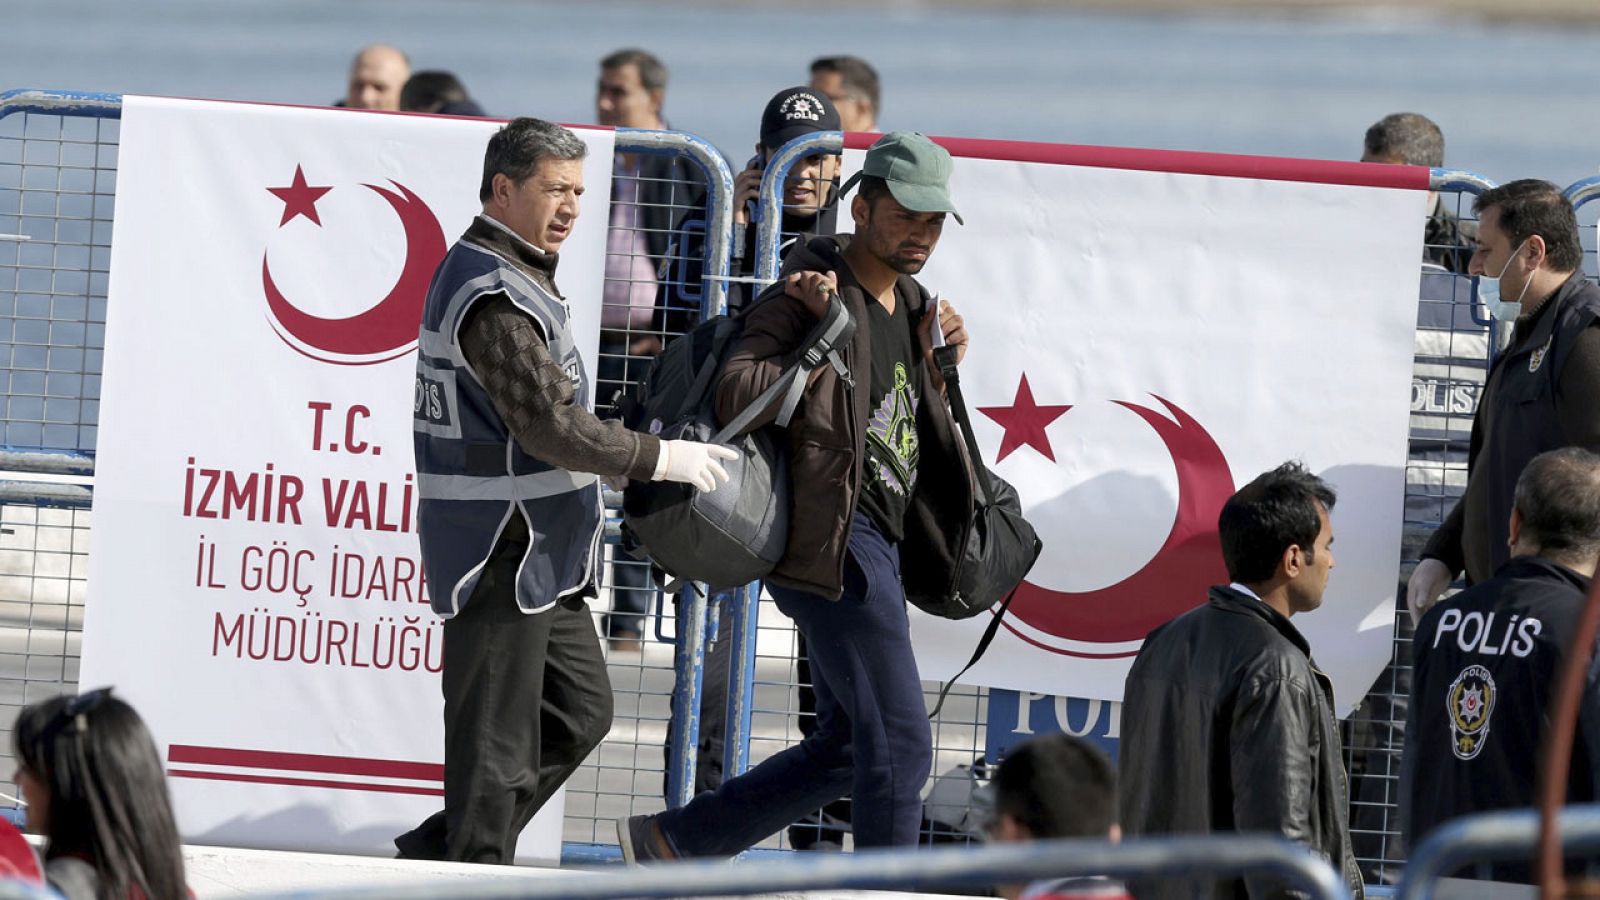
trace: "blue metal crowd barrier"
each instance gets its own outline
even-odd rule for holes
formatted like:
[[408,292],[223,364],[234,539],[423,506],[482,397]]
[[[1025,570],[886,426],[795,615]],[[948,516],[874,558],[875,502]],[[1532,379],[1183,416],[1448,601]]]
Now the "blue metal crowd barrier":
[[574,873],[543,879],[524,879],[404,889],[392,887],[286,894],[282,897],[362,900],[381,898],[416,900],[446,896],[482,900],[489,898],[540,898],[544,900],[607,900],[615,898],[718,897],[808,891],[974,888],[1068,876],[1090,876],[1154,878],[1232,877],[1247,874],[1276,877],[1313,900],[1342,900],[1351,896],[1335,870],[1307,849],[1281,838],[1239,835],[1140,840],[1121,843],[1079,839],[928,850],[867,851],[851,854],[808,854],[803,857],[731,865],[718,861],[689,861],[600,873]]
[[[1401,900],[1423,900],[1431,895],[1437,880],[1469,865],[1481,868],[1490,863],[1532,860],[1540,835],[1540,818],[1537,810],[1523,809],[1473,815],[1453,820],[1435,830],[1412,851],[1396,895]],[[1565,807],[1559,818],[1561,845],[1568,855],[1600,853],[1600,804]]]
[[[730,268],[733,203],[731,171],[721,153],[707,141],[686,133],[620,128],[615,133],[616,153],[680,156],[692,162],[705,176],[708,187],[704,216],[708,231],[701,260],[704,284],[700,316],[714,315],[725,308],[726,278]],[[91,507],[95,456],[92,446],[53,446],[44,438],[36,444],[0,446],[0,504],[86,511]],[[701,676],[708,627],[704,594],[688,591],[679,598],[671,717],[685,726],[672,730],[666,772],[666,795],[675,803],[686,802],[694,791],[693,775],[699,727]],[[69,119],[120,119],[122,108],[121,94],[23,89],[0,92],[0,118],[25,113]],[[615,845],[566,842],[563,859],[585,861],[618,857]],[[608,494],[612,520],[607,528],[608,541],[617,543],[616,513],[619,495]],[[28,480],[27,475],[74,476],[79,484]],[[49,167],[48,160],[18,158],[17,169]],[[71,676],[64,674],[51,684],[63,690],[72,689]],[[28,234],[0,234],[0,241],[28,241]],[[92,427],[93,413],[83,413],[84,423]],[[95,168],[100,168],[99,146],[95,148]],[[30,188],[19,179],[18,194]],[[8,378],[6,396],[10,397],[12,383]],[[18,209],[15,215],[37,216]]]

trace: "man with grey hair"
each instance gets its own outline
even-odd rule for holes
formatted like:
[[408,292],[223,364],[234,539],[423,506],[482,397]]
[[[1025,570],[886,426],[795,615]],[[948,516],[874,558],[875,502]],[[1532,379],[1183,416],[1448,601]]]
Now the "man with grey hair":
[[[1511,559],[1488,579],[1432,607],[1419,623],[1413,644],[1414,692],[1407,724],[1401,780],[1405,840],[1411,847],[1447,820],[1477,812],[1537,805],[1540,751],[1548,735],[1550,707],[1569,642],[1583,609],[1600,550],[1600,455],[1575,446],[1541,453],[1529,462],[1517,480],[1510,520]],[[1600,684],[1591,666],[1582,703],[1567,788],[1567,803],[1588,803],[1600,796]],[[1527,866],[1506,866],[1495,870],[1497,880],[1528,881]]]
[[558,252],[578,221],[586,146],[572,131],[541,120],[519,117],[491,136],[486,150],[478,216],[440,264],[426,298],[419,341],[413,424],[419,498],[419,536],[430,604],[443,623],[442,679],[445,743],[444,809],[395,841],[402,857],[511,864],[519,832],[610,730],[613,702],[605,662],[585,599],[594,595],[604,520],[597,476],[680,481],[708,491],[728,478],[719,461],[736,456],[729,448],[638,434],[593,415],[588,374],[571,330],[567,304],[553,281]]
[[[1396,113],[1387,116],[1370,126],[1366,133],[1361,161],[1419,166],[1434,168],[1444,166],[1444,139],[1438,126],[1427,117],[1414,113]],[[1444,204],[1437,192],[1429,192],[1429,213],[1424,234],[1424,260],[1458,274],[1466,274],[1476,241],[1476,228],[1469,223],[1462,223]]]

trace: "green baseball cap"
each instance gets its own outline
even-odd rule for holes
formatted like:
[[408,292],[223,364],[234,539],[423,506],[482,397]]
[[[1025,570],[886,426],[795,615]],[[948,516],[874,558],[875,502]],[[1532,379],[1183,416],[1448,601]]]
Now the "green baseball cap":
[[949,195],[948,182],[954,164],[948,151],[920,133],[896,130],[881,137],[867,150],[863,167],[842,186],[841,194],[847,192],[864,176],[883,178],[893,198],[907,209],[917,212],[943,212],[952,215],[958,223],[964,224]]

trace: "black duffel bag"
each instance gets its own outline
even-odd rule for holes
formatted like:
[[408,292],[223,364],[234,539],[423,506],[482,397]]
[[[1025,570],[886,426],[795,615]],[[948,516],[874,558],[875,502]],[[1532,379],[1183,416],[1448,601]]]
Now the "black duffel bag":
[[730,478],[708,493],[682,483],[633,481],[624,491],[623,526],[625,544],[644,549],[657,569],[677,582],[701,582],[714,590],[738,587],[762,578],[783,558],[787,545],[791,498],[784,436],[767,427],[740,434],[782,397],[775,424],[786,427],[796,410],[811,372],[826,361],[847,377],[839,349],[848,344],[856,326],[844,304],[834,294],[827,313],[803,342],[799,360],[785,369],[770,386],[723,428],[715,427],[714,384],[740,330],[733,320],[719,317],[674,340],[653,365],[625,421],[669,439],[685,439],[731,446],[740,456],[723,464]]
[[907,600],[926,613],[944,618],[965,619],[998,607],[967,664],[943,686],[930,718],[936,715],[953,683],[979,661],[991,643],[1017,589],[1042,553],[1042,542],[1022,514],[1020,500],[1015,488],[984,465],[971,425],[956,366],[956,347],[936,347],[933,354],[944,380],[952,413],[961,431],[979,490],[970,521],[966,525],[966,539],[949,592],[941,594],[907,590]]

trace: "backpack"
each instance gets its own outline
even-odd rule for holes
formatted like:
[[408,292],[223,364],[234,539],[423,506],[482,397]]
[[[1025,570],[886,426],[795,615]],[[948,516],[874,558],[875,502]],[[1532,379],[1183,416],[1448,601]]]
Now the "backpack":
[[[709,493],[679,482],[631,482],[624,491],[623,528],[624,542],[647,553],[656,569],[680,582],[702,582],[713,590],[737,587],[762,578],[775,567],[785,554],[791,498],[783,436],[766,427],[740,434],[782,397],[776,424],[786,427],[796,410],[811,371],[826,361],[849,380],[840,352],[854,334],[855,324],[841,300],[834,296],[827,314],[802,343],[800,357],[726,426],[718,427],[714,410],[715,384],[741,332],[748,309],[732,316],[716,316],[671,341],[650,366],[635,397],[623,403],[623,421],[630,428],[654,434],[664,440],[683,439],[729,445],[740,455],[724,464],[730,479]],[[777,292],[760,302],[790,302]]]

